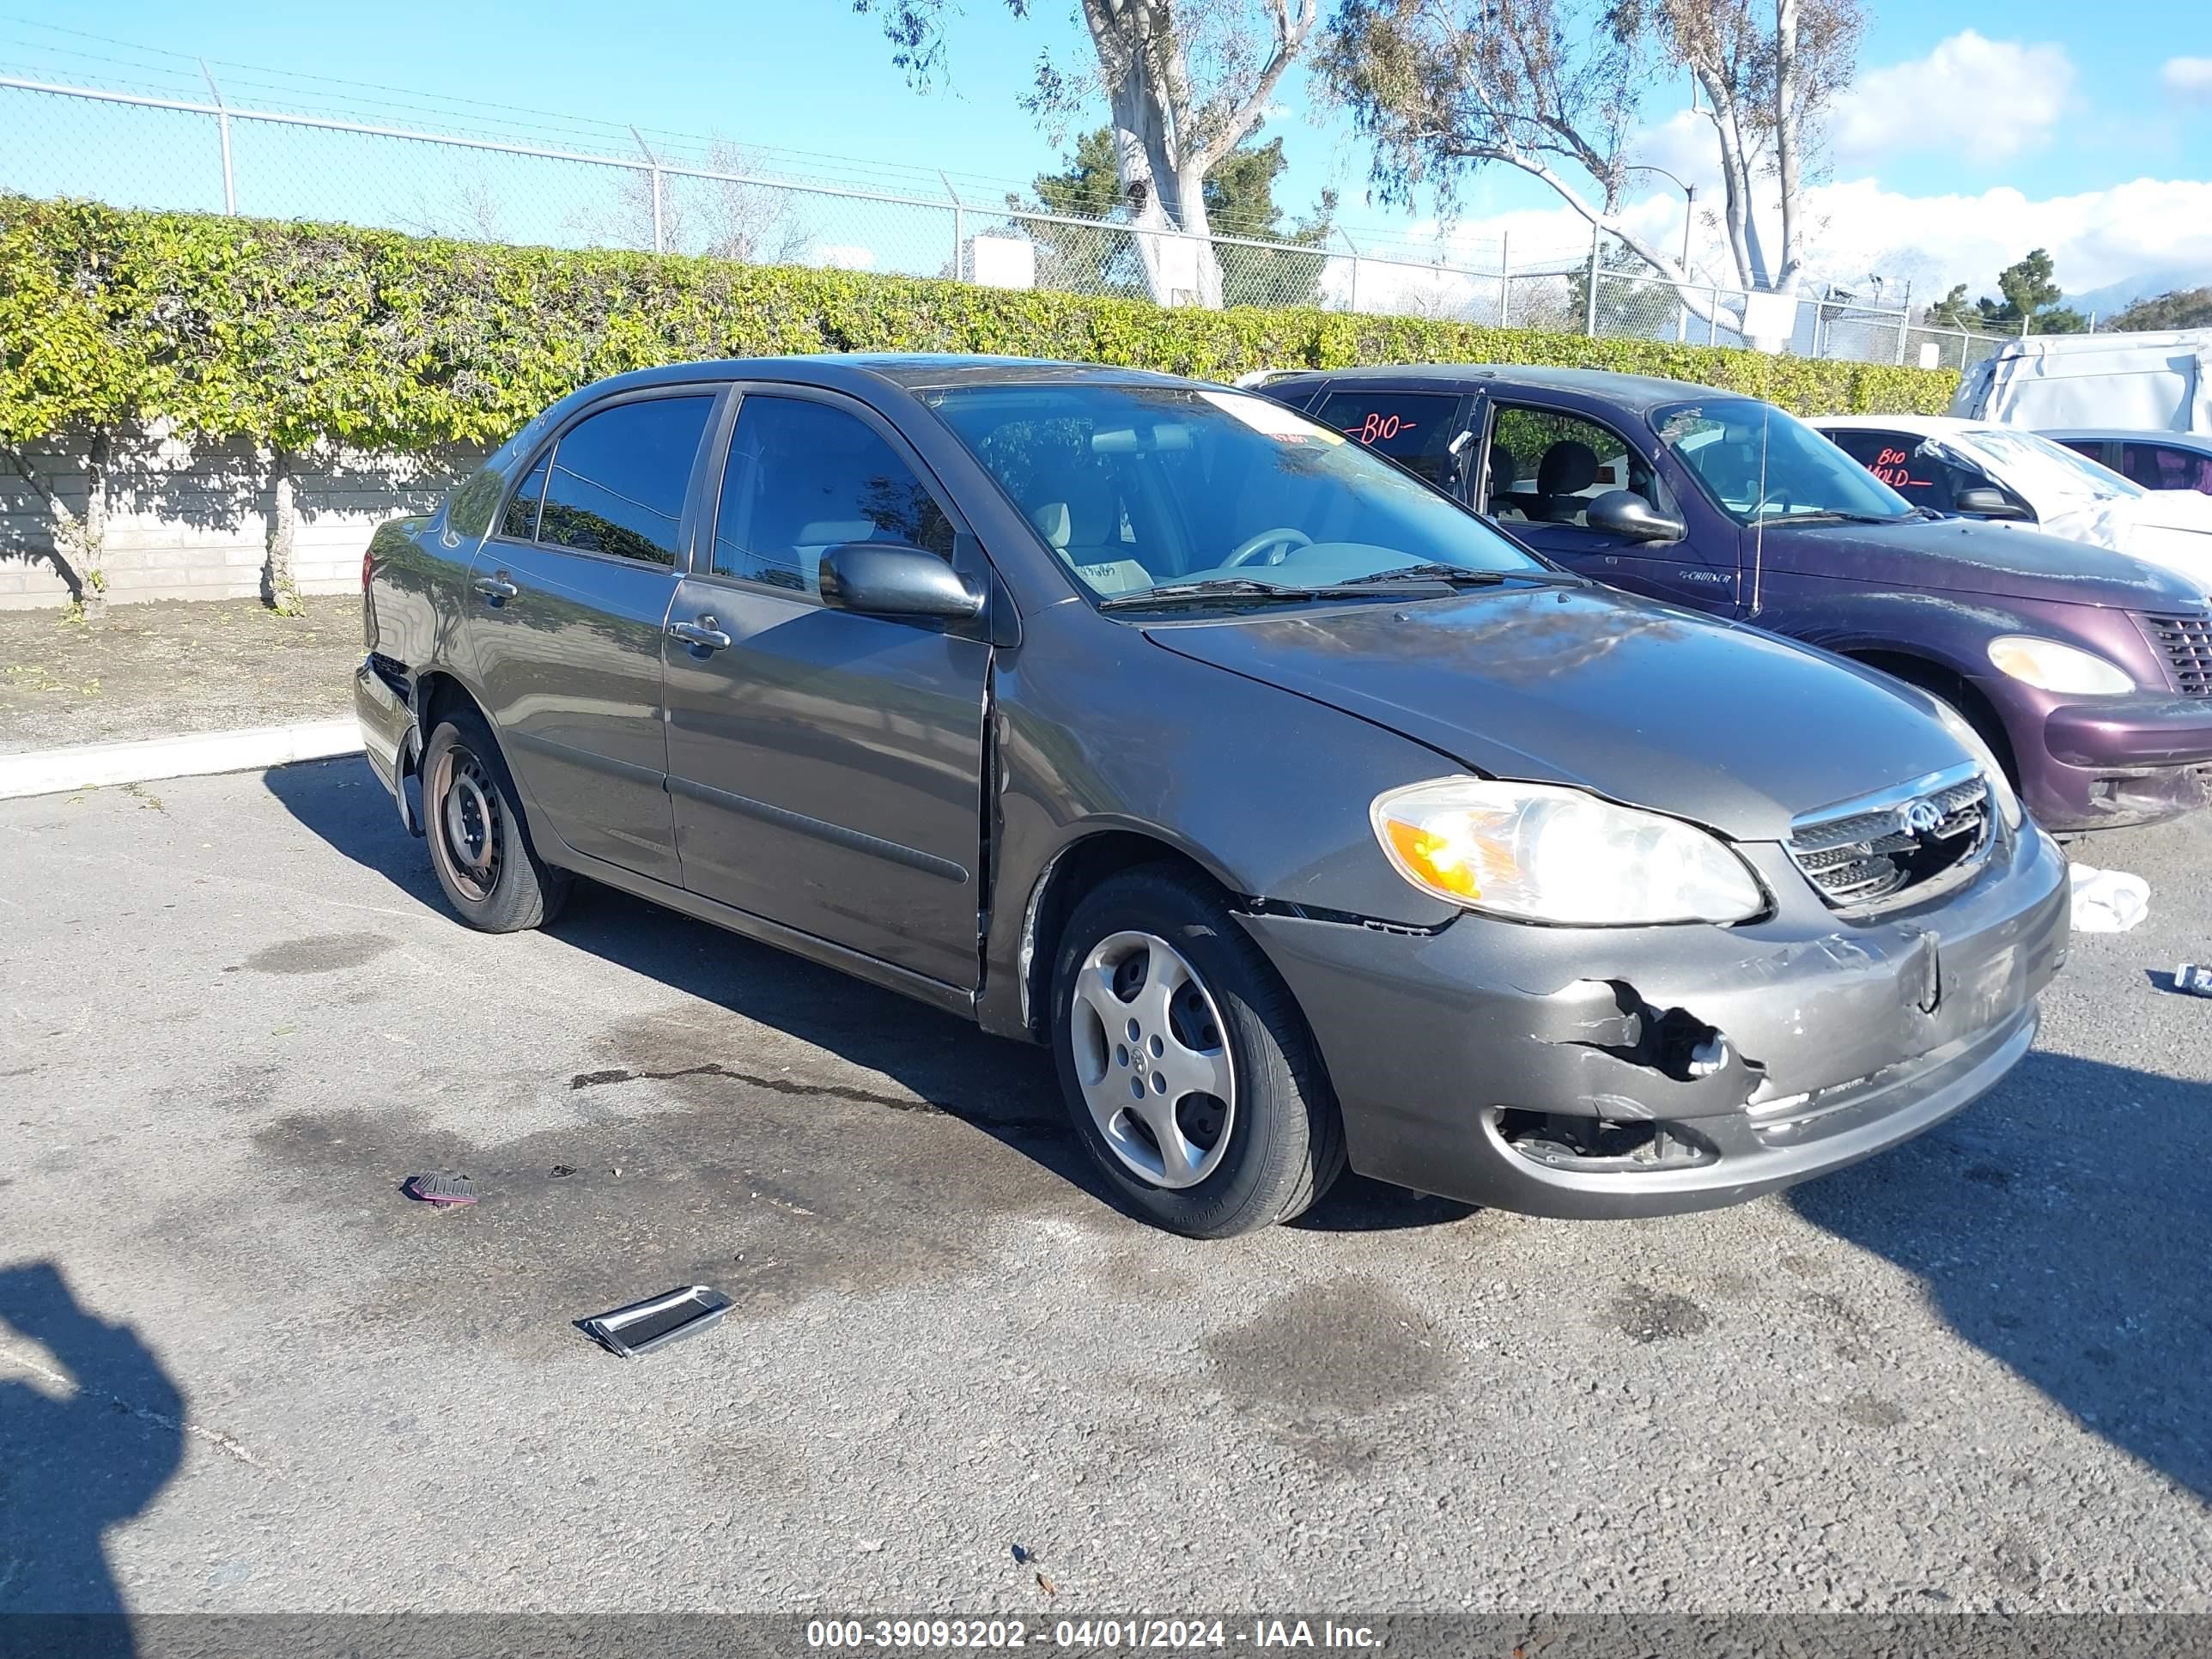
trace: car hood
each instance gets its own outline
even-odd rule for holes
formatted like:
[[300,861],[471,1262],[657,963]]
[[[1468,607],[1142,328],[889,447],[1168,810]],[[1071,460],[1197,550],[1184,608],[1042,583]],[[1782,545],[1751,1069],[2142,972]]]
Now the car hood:
[[1761,633],[1632,597],[1583,586],[1490,589],[1448,599],[1317,608],[1147,627],[1148,638],[1166,649],[1309,697],[1405,734],[1488,776],[1570,785],[1707,825],[1741,841],[1782,840],[1792,816],[1961,763],[1966,752],[1938,722],[1877,676]]
[[2106,547],[2166,568],[2202,588],[2212,586],[2212,497],[2191,490],[2177,490],[2109,499],[2066,498],[2042,515],[2042,528],[2050,534]]
[[[2154,611],[2191,607],[2204,597],[2205,583],[2120,551],[2009,523],[1963,520],[1914,520],[1894,524],[1809,524],[1768,526],[1764,541],[1765,571],[1845,579],[1872,586],[1969,593],[1986,597]],[[1747,575],[1752,559],[1752,537],[1746,533],[1742,558]]]

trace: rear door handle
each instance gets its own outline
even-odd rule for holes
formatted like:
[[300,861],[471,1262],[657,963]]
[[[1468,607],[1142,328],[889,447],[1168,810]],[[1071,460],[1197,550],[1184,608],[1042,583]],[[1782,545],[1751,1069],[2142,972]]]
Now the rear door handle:
[[518,596],[520,589],[510,580],[507,580],[507,573],[502,571],[492,575],[476,579],[473,584],[476,591],[492,605],[498,605]]
[[716,618],[711,615],[702,615],[696,623],[675,622],[667,624],[667,633],[696,648],[708,651],[729,647],[732,642],[731,636],[719,629]]

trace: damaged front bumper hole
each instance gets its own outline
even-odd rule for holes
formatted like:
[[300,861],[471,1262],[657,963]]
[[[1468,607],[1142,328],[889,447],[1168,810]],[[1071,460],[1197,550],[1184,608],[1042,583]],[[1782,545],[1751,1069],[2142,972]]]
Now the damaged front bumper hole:
[[1495,1115],[1499,1138],[1517,1154],[1547,1167],[1590,1172],[1650,1173],[1664,1170],[1694,1168],[1717,1162],[1719,1150],[1688,1125],[1649,1119],[1628,1121],[1501,1108]]

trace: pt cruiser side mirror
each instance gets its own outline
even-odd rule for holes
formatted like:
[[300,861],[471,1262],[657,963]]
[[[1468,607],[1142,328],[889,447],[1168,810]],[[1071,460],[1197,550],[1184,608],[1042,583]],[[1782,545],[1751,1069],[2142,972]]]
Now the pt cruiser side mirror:
[[926,617],[952,621],[970,619],[982,612],[984,593],[954,569],[942,556],[913,546],[893,543],[845,544],[827,550],[819,559],[819,590],[824,605],[875,616]]
[[1960,514],[1999,520],[2022,520],[2028,515],[1998,489],[1985,487],[1969,487],[1957,492],[1954,499],[1954,510]]
[[1585,523],[1591,529],[1635,542],[1664,542],[1682,539],[1687,529],[1680,520],[1656,507],[1642,495],[1627,489],[1613,489],[1595,498],[1585,509]]

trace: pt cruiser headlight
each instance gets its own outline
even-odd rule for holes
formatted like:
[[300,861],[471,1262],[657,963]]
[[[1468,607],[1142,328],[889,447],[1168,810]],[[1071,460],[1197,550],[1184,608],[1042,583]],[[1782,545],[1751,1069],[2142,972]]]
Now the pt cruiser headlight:
[[1716,836],[1677,820],[1612,804],[1571,787],[1461,778],[1443,779],[1386,792],[1370,808],[1376,836],[1394,867],[1413,886],[1463,908],[1521,920],[1588,927],[1739,921],[1765,910],[1765,896],[1741,859]]
[[1936,700],[1936,711],[1942,723],[1981,769],[2008,830],[2017,830],[2022,823],[2023,808],[1993,750],[1968,721],[1948,703]]
[[2030,636],[2002,636],[1991,641],[1986,649],[1990,662],[2003,674],[2039,689],[2062,694],[2095,696],[2125,695],[2136,690],[2135,683],[2124,672],[2102,657],[2057,641]]

